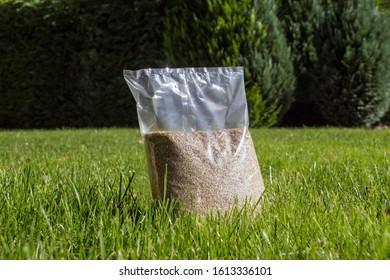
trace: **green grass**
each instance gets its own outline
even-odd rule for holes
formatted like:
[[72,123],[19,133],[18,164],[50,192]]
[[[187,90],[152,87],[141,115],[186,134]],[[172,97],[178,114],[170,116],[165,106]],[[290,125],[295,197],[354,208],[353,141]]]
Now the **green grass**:
[[390,130],[346,129],[251,129],[266,187],[261,215],[254,217],[245,211],[226,217],[219,215],[202,216],[186,213],[173,214],[170,206],[159,206],[151,200],[144,150],[139,132],[135,129],[0,131],[0,259],[390,259]]

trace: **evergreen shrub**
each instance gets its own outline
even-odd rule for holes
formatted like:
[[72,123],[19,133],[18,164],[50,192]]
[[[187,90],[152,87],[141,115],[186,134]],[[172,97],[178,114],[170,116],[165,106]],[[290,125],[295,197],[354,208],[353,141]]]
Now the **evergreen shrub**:
[[330,125],[345,126],[370,126],[376,123],[384,116],[390,105],[390,45],[388,24],[383,16],[379,12],[373,1],[367,0],[348,0],[344,1],[333,1],[327,5],[326,17],[320,28],[317,47],[318,51],[318,61],[313,78],[313,85],[316,103],[323,117]]
[[[390,28],[390,1],[388,0],[376,0],[376,4],[377,4],[379,8],[381,13],[385,16],[386,16],[388,24],[388,28]],[[390,125],[390,107],[389,109],[383,118],[382,118],[381,122],[387,125]]]
[[313,71],[318,60],[315,42],[316,35],[324,18],[324,10],[321,0],[303,0],[299,1],[293,0],[280,0],[278,3],[278,16],[282,24],[289,47],[291,48],[292,58],[296,80],[296,87],[294,93],[295,100],[290,109],[284,117],[282,124],[295,126],[306,125],[319,125],[324,122],[316,107],[313,83],[310,82],[313,77]]
[[199,0],[192,1],[174,0],[168,8],[167,16],[164,21],[165,25],[164,36],[164,48],[169,65],[177,67],[194,66],[245,66],[245,77],[247,82],[248,104],[251,124],[257,126],[264,125],[268,126],[276,124],[288,109],[293,100],[292,95],[295,84],[295,79],[290,54],[286,41],[276,14],[276,7],[273,1],[267,0],[260,1],[248,0],[211,0],[206,2]]

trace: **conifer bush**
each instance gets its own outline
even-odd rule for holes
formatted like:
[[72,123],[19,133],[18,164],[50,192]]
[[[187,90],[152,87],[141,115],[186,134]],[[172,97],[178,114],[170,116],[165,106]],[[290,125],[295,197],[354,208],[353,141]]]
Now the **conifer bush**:
[[390,94],[389,90],[390,80],[390,46],[388,24],[385,19],[379,12],[373,1],[367,0],[348,0],[344,1],[334,1],[326,6],[326,18],[321,25],[317,39],[318,61],[313,77],[313,85],[316,103],[324,119],[331,125],[344,126],[371,126],[380,120],[389,108],[390,102]]
[[318,60],[315,42],[315,38],[321,23],[324,17],[324,10],[320,0],[303,0],[299,1],[293,0],[280,0],[278,3],[278,16],[282,24],[288,44],[291,49],[292,59],[294,67],[294,71],[297,83],[294,93],[295,100],[290,109],[285,116],[283,121],[283,125],[321,125],[322,119],[315,106],[315,97],[313,93],[314,89],[310,87],[314,68]]
[[295,85],[295,79],[289,50],[276,13],[276,7],[274,1],[268,0],[259,1],[249,0],[231,0],[189,1],[177,0],[171,2],[172,6],[165,19],[164,48],[169,65],[178,67],[191,66],[233,66],[240,65],[245,67],[245,77],[247,82],[248,106],[252,124],[257,126],[264,125],[269,126],[277,123],[290,106],[293,100],[292,96]]
[[[386,16],[388,24],[389,29],[390,27],[390,1],[388,0],[376,0],[376,4],[377,4],[382,15]],[[382,117],[381,123],[388,125],[390,125],[390,106],[389,109],[383,118]]]

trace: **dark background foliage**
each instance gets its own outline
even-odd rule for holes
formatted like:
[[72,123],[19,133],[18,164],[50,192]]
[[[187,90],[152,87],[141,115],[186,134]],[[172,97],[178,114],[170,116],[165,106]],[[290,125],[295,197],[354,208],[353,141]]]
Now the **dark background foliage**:
[[113,1],[108,4],[103,1],[54,1],[46,0],[30,5],[18,2],[8,2],[0,4],[0,128],[38,128],[101,126],[137,126],[135,104],[123,79],[122,72],[124,68],[135,69],[145,67],[156,67],[163,56],[161,51],[162,35],[159,31],[162,21],[159,1]]
[[324,119],[331,125],[344,126],[371,126],[380,121],[389,108],[390,102],[390,50],[388,24],[380,14],[374,2],[369,0],[347,0],[343,1],[336,1],[326,6],[326,20],[320,25],[317,41],[318,63],[315,64],[311,88],[318,88],[314,92],[315,102]]
[[245,67],[247,94],[251,125],[312,125],[371,126],[390,121],[389,102],[389,22],[384,19],[390,8],[389,2],[365,0],[332,1],[324,0],[303,1],[281,0],[197,0],[193,1],[175,0],[118,0],[114,1],[92,0],[39,0],[31,1],[1,0],[0,5],[0,128],[39,128],[138,126],[135,104],[123,78],[122,70],[172,66],[228,66],[241,65]]
[[293,100],[293,93],[295,85],[295,77],[289,49],[282,29],[277,16],[275,2],[268,0],[261,1],[251,0],[215,0],[207,2],[200,0],[191,1],[177,0],[170,1],[171,7],[165,18],[164,43],[164,49],[170,65],[175,67],[202,66],[235,66],[239,65],[245,68],[246,89],[251,125],[274,126],[288,110]]

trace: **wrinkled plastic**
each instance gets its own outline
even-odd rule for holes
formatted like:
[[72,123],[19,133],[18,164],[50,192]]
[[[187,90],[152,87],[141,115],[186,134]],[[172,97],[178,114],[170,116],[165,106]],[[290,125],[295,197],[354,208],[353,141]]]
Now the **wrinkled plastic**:
[[260,199],[264,190],[264,185],[253,143],[248,127],[248,114],[242,67],[217,67],[215,68],[177,68],[145,69],[136,71],[124,70],[124,77],[137,103],[137,111],[141,134],[144,135],[152,194],[156,198],[170,197],[179,198],[185,208],[201,212],[208,212],[213,209],[224,211],[230,210],[233,205],[242,206],[246,203],[256,204]]
[[143,135],[156,131],[197,131],[218,130],[248,126],[248,116],[242,67],[217,67],[213,68],[175,68],[145,69],[136,71],[124,70],[124,76],[137,104],[137,110],[140,128]]

